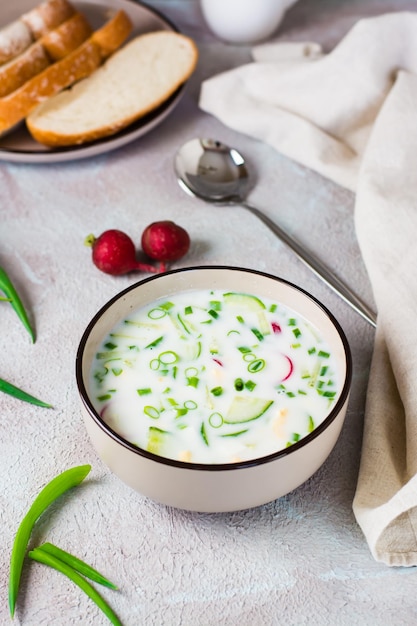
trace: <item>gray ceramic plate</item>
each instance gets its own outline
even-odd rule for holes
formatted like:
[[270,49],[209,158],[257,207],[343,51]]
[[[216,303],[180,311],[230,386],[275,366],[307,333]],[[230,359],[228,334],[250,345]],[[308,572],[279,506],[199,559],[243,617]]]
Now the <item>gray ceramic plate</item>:
[[[168,100],[155,111],[115,135],[93,143],[82,146],[75,146],[68,148],[50,149],[35,142],[31,137],[23,124],[12,132],[0,138],[0,160],[13,162],[34,163],[51,163],[74,160],[97,155],[120,147],[132,141],[148,132],[164,120],[178,103],[183,93],[184,85]],[[99,27],[117,10],[123,9],[129,16],[133,24],[131,38],[142,33],[154,30],[177,30],[173,24],[161,14],[152,9],[132,0],[72,0],[72,4],[85,15],[94,29]],[[13,2],[1,3],[0,10],[0,28],[14,20],[24,13],[40,3],[35,0],[14,0]]]

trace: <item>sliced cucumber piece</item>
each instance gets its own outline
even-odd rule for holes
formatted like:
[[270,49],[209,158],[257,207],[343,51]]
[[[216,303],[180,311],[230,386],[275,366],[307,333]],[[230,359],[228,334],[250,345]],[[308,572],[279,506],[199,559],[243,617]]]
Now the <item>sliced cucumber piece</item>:
[[224,294],[224,299],[225,303],[229,305],[238,306],[242,309],[247,309],[253,311],[258,311],[263,310],[266,308],[264,303],[260,299],[254,295],[236,292],[228,292]]
[[167,444],[170,434],[168,431],[165,431],[156,427],[150,427],[148,433],[148,438],[147,451],[151,452],[158,455],[162,455]]
[[235,396],[223,421],[230,424],[239,423],[243,423],[254,420],[262,416],[269,408],[273,404],[273,400],[268,400],[260,398],[256,398],[240,396]]

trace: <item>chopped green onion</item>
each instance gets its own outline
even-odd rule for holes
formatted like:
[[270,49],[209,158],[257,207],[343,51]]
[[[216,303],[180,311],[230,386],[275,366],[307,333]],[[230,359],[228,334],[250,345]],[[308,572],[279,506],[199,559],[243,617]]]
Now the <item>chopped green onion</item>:
[[251,362],[250,362],[247,368],[250,373],[255,373],[261,371],[265,366],[265,360],[263,359],[257,359]]
[[218,311],[222,309],[222,304],[221,302],[217,300],[212,300],[214,301],[210,301],[209,305],[213,310]]
[[315,428],[314,420],[313,420],[312,416],[309,416],[308,423],[308,432],[311,433]]
[[160,354],[158,358],[159,358],[160,363],[164,364],[165,365],[169,365],[175,363],[179,360],[179,355],[176,353],[172,351],[165,351]]
[[193,311],[192,306],[186,306],[184,310],[184,314],[187,315],[193,314],[192,313]]
[[223,388],[220,386],[213,388],[209,391],[215,396],[218,396],[222,395],[223,391]]
[[324,358],[328,358],[330,357],[330,353],[325,351],[320,350],[318,353],[318,356]]
[[25,401],[34,405],[46,408],[52,408],[52,405],[41,400],[31,395],[10,383],[0,378],[0,391],[12,396],[20,400]]
[[239,391],[243,390],[244,386],[244,383],[242,379],[240,378],[236,378],[234,382],[234,386],[237,391]]
[[201,426],[200,432],[204,442],[208,447],[209,445],[209,441],[206,432],[204,422],[203,422]]
[[251,328],[251,330],[255,336],[256,336],[259,341],[262,341],[264,339],[264,335],[257,329],[255,328]]
[[243,324],[244,322],[244,318],[242,316],[238,315],[237,314],[236,318],[239,323]]
[[117,346],[117,344],[115,344],[112,342],[107,342],[104,346],[106,349],[111,350],[115,349]]
[[5,294],[7,303],[8,301],[15,311],[23,325],[28,332],[34,344],[36,339],[35,332],[29,320],[27,313],[21,300],[10,278],[4,269],[0,267],[0,290]]
[[318,389],[318,392],[321,396],[329,398],[334,398],[336,395],[336,391],[323,391]]
[[245,346],[241,346],[237,348],[243,354],[251,353],[251,349]]
[[300,434],[298,433],[294,433],[293,432],[292,437],[293,442],[298,442],[300,439]]
[[111,394],[104,394],[102,395],[97,397],[97,400],[101,402],[107,401],[107,400],[111,399]]
[[112,371],[115,376],[118,376],[122,374],[123,373],[123,369],[119,368],[112,368]]
[[187,386],[191,386],[192,387],[197,388],[200,379],[199,378],[195,376],[192,376],[187,378]]
[[209,311],[208,309],[208,314],[215,319],[216,319],[220,316],[219,315],[214,309],[210,309]]
[[162,341],[164,337],[162,336],[160,336],[153,341],[144,347],[147,349],[148,348],[152,348],[157,346]]
[[151,393],[152,392],[151,388],[147,387],[149,388],[141,388],[137,389],[137,392],[139,396],[147,395]]
[[316,348],[315,347],[311,347],[313,348],[308,349],[308,354],[312,355],[313,354],[316,352]]
[[255,389],[256,385],[257,384],[250,380],[249,380],[244,383],[245,388],[252,392]]
[[296,322],[297,323],[295,318],[289,318],[288,322],[288,326],[296,326]]
[[89,464],[72,468],[63,472],[50,481],[41,491],[34,501],[20,524],[16,534],[12,550],[10,563],[9,586],[9,606],[11,617],[15,616],[14,615],[22,568],[27,546],[34,524],[43,512],[59,497],[68,490],[82,482],[92,468]]
[[160,412],[157,408],[150,405],[146,405],[143,410],[146,415],[153,419],[158,419],[160,416]]
[[210,415],[209,420],[210,425],[214,428],[218,428],[222,426],[223,422],[223,418],[221,414],[216,412]]
[[298,338],[300,337],[302,333],[301,332],[299,328],[297,327],[298,328],[294,328],[292,331],[295,337]]
[[69,565],[60,559],[46,551],[40,548],[36,548],[29,552],[29,556],[34,560],[47,565],[53,568],[67,576],[71,580],[83,591],[89,596],[115,626],[122,626],[121,622],[107,603],[90,583],[87,581],[76,571]]

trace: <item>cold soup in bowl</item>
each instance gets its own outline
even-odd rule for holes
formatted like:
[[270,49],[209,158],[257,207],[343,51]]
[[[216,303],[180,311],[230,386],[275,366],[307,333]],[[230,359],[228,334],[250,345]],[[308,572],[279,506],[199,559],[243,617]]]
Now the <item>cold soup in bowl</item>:
[[199,463],[231,463],[262,457],[290,446],[313,431],[327,416],[340,392],[339,377],[331,349],[319,329],[294,310],[272,299],[245,292],[199,289],[171,295],[137,308],[114,327],[102,341],[91,366],[90,391],[93,403],[102,418],[114,431],[139,448],[176,460]]
[[263,504],[290,492],[312,476],[327,458],[337,441],[346,415],[352,375],[351,355],[346,337],[334,316],[310,294],[285,280],[254,270],[220,266],[205,266],[173,270],[147,278],[126,288],[104,305],[91,320],[82,336],[76,357],[76,375],[86,429],[100,457],[119,478],[140,493],[164,504],[189,510],[207,512],[233,511]]

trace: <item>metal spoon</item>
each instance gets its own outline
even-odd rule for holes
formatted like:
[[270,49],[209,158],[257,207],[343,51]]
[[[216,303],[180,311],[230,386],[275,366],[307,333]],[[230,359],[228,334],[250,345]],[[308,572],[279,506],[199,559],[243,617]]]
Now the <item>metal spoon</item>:
[[245,200],[249,187],[249,175],[243,158],[238,151],[212,139],[193,139],[182,146],[176,155],[174,165],[179,184],[188,193],[206,201],[219,205],[239,205],[249,211],[256,216],[276,235],[319,277],[359,314],[373,326],[376,326],[376,315],[359,297],[312,254],[258,209],[251,205]]

